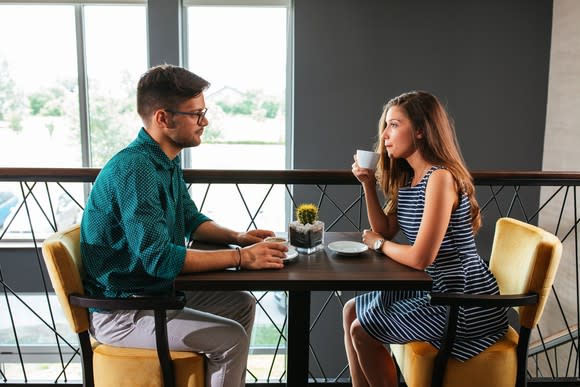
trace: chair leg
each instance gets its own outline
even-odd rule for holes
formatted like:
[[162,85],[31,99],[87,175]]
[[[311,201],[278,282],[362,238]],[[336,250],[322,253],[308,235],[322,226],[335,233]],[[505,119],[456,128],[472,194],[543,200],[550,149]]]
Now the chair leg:
[[444,373],[445,375],[446,361],[443,366],[439,366],[435,363],[433,372],[432,377],[431,387],[442,387],[443,383]]
[[165,310],[155,310],[155,319],[156,339],[157,351],[160,363],[164,383],[164,387],[174,387],[175,383],[174,376],[168,343],[166,320],[166,314]]
[[459,310],[459,306],[447,306],[447,319],[441,346],[435,358],[433,368],[431,387],[442,387],[448,359],[451,353],[455,336]]
[[93,353],[89,333],[86,331],[78,333],[78,335],[80,346],[82,363],[83,385],[85,387],[94,387],[93,357]]
[[520,327],[519,332],[519,337],[517,349],[517,370],[516,387],[527,387],[527,374],[526,376],[527,367],[528,347],[531,333],[531,329],[524,327]]

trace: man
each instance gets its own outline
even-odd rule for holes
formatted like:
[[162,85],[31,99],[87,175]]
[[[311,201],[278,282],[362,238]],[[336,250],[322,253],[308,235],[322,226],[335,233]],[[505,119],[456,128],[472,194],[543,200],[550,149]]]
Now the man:
[[[135,140],[111,159],[103,168],[95,182],[85,208],[81,225],[81,251],[86,272],[85,288],[88,294],[109,297],[130,297],[134,295],[171,293],[174,279],[179,273],[206,271],[232,267],[247,269],[281,269],[287,248],[281,244],[263,242],[263,237],[275,235],[272,231],[260,230],[237,232],[218,225],[200,212],[190,197],[183,179],[178,153],[185,148],[198,146],[205,127],[208,123],[203,91],[209,87],[208,82],[185,69],[170,65],[152,67],[140,78],[137,93],[137,108],[144,125]],[[213,386],[244,386],[246,364],[255,311],[255,299],[247,292],[187,292],[184,310],[168,312],[168,329],[169,345],[172,350],[200,352],[207,356],[207,384]],[[93,310],[91,314],[91,333],[100,342],[121,346],[155,348],[153,312],[133,311],[103,311]],[[190,236],[197,240],[214,243],[247,246],[243,248],[206,251],[185,248]]]

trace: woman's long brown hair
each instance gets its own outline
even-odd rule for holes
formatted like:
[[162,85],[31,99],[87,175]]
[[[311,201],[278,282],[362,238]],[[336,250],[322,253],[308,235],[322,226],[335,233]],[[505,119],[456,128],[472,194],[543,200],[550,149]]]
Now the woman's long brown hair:
[[385,120],[387,112],[391,107],[396,106],[402,109],[410,120],[414,134],[418,132],[423,134],[422,138],[416,140],[416,145],[426,161],[434,165],[443,166],[449,170],[454,178],[458,194],[464,193],[469,198],[472,227],[474,232],[478,231],[481,225],[481,219],[479,206],[475,197],[475,190],[472,177],[467,169],[458,144],[454,126],[445,109],[435,96],[423,91],[412,91],[391,99],[385,106],[379,122],[378,129],[379,140],[376,149],[380,156],[379,165],[376,172],[380,187],[388,200],[386,213],[395,213],[397,206],[397,196],[399,188],[407,184],[413,173],[412,169],[405,159],[390,159],[387,155],[382,137],[386,124]]

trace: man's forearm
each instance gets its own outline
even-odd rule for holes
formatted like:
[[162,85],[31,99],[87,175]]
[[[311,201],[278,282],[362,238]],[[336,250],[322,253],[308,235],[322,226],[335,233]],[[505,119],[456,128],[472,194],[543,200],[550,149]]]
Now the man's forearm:
[[193,234],[194,239],[205,242],[220,244],[236,244],[237,240],[238,232],[232,230],[222,226],[213,221],[208,221],[201,224]]

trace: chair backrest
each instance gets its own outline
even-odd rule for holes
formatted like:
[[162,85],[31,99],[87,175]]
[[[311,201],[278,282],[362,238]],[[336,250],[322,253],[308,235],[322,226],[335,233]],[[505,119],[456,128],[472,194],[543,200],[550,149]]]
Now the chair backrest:
[[501,294],[515,294],[538,293],[538,304],[519,307],[519,317],[521,326],[531,329],[535,327],[540,319],[554,280],[562,253],[562,244],[556,236],[540,228],[515,219],[505,217],[497,221],[490,261],[490,269],[496,277]]
[[88,312],[86,308],[82,308],[71,306],[69,300],[69,295],[73,293],[80,294],[84,294],[84,290],[82,280],[84,273],[80,251],[80,225],[78,224],[64,230],[56,233],[47,238],[42,245],[42,250],[44,259],[51,281],[53,287],[66,317],[72,329],[77,333],[87,331],[89,328]]

